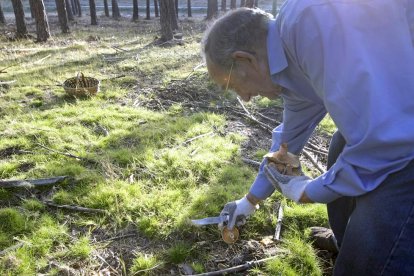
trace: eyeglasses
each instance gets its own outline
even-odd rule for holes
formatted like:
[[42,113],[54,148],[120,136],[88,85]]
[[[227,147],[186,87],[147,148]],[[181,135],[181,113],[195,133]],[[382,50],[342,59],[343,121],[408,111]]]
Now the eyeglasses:
[[231,66],[227,80],[225,91],[226,93],[228,90],[231,77],[234,64],[234,62],[232,62]]

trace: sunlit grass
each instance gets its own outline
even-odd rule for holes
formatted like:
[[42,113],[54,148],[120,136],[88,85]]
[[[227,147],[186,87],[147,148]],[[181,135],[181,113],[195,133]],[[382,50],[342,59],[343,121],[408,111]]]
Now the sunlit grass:
[[[96,267],[95,249],[108,244],[96,242],[94,235],[115,235],[125,229],[134,230],[143,238],[163,246],[137,253],[125,269],[132,274],[160,275],[162,270],[186,261],[198,273],[205,272],[204,261],[192,244],[193,240],[207,240],[218,233],[216,228],[196,228],[188,224],[188,219],[218,215],[223,205],[244,195],[255,178],[256,170],[241,162],[241,146],[248,138],[227,130],[227,116],[204,110],[191,110],[178,102],[165,109],[152,110],[140,104],[156,97],[155,93],[167,91],[178,80],[186,79],[202,61],[199,54],[200,33],[189,30],[184,46],[159,47],[152,45],[159,28],[154,22],[139,21],[140,26],[121,20],[118,26],[100,26],[92,30],[80,24],[67,36],[55,31],[53,39],[43,45],[24,40],[7,43],[6,51],[0,51],[1,68],[12,65],[0,80],[17,80],[12,85],[0,86],[0,179],[30,179],[66,175],[69,179],[53,187],[25,191],[0,189],[0,250],[21,243],[21,247],[10,251],[0,261],[0,275],[63,274],[65,267],[87,266]],[[320,206],[302,206],[288,203],[284,224],[285,232],[290,243],[286,247],[293,254],[258,272],[268,273],[293,272],[304,275],[318,275],[317,261],[312,254],[301,255],[301,250],[312,250],[300,238],[307,227],[326,224],[326,214]],[[264,235],[273,235],[275,218],[272,210],[274,202],[283,198],[276,193],[251,217],[242,234],[241,239],[259,239]],[[66,95],[61,85],[66,78],[75,76],[79,72],[101,79],[101,91],[93,98],[76,98]],[[190,88],[208,93],[217,89],[207,78],[204,67],[191,76],[195,82]],[[61,205],[74,205],[103,210],[102,214],[79,213],[47,207],[45,199]],[[280,102],[258,97],[249,108],[280,107]],[[259,161],[268,149],[257,149],[256,157]],[[178,93],[187,93],[191,96],[192,91],[182,91],[184,86],[176,88]],[[222,95],[224,100],[235,100],[234,95]],[[115,50],[114,45],[125,50]]]

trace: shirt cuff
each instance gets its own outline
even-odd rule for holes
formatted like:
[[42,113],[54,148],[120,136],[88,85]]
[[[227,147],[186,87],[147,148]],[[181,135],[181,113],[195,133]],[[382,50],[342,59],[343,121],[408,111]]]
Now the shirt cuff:
[[329,188],[323,182],[323,180],[320,176],[312,181],[306,186],[305,191],[305,192],[309,199],[310,199],[315,202],[324,203],[329,203],[343,196]]

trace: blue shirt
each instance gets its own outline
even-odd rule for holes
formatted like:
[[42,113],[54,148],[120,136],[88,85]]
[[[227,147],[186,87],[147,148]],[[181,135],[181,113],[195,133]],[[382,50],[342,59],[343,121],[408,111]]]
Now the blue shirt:
[[[309,198],[316,202],[328,203],[342,196],[358,196],[373,190],[390,174],[404,168],[414,157],[414,50],[413,46],[414,0],[288,0],[283,6],[276,20],[270,20],[267,41],[268,62],[272,80],[287,89],[282,95],[284,102],[283,123],[273,130],[271,151],[276,151],[282,142],[288,142],[289,151],[297,154],[301,151],[311,134],[322,119],[328,112],[346,141],[346,146],[336,162],[327,172],[311,181],[305,190]],[[273,193],[274,189],[263,173],[263,162],[259,173],[250,190],[252,194],[261,199],[265,199]]]

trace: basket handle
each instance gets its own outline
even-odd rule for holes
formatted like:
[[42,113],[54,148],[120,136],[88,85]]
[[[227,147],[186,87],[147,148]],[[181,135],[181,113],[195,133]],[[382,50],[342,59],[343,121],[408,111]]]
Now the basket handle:
[[84,87],[88,86],[86,85],[86,81],[83,73],[82,72],[78,72],[76,77],[75,90],[76,88],[77,90],[80,80],[82,85],[83,83],[83,87]]

